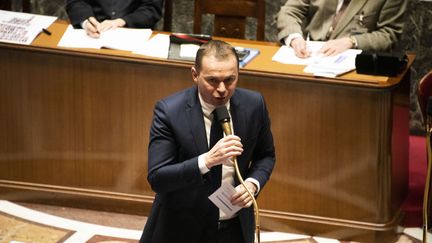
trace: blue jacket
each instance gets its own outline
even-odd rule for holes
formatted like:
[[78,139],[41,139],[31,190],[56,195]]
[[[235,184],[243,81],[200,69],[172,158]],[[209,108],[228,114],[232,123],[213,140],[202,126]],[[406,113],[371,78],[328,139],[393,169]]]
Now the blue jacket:
[[[199,101],[197,87],[193,86],[158,102],[155,107],[154,118],[150,133],[148,168],[148,180],[156,195],[153,206],[140,241],[142,243],[194,243],[199,243],[199,239],[206,225],[210,225],[216,235],[218,216],[218,210],[208,198],[211,191],[211,179],[207,174],[201,175],[198,166],[198,156],[208,151],[202,108]],[[230,112],[232,117],[235,134],[241,138],[244,150],[241,156],[237,157],[239,169],[243,178],[252,177],[258,181],[262,189],[270,177],[275,161],[275,152],[268,113],[263,97],[259,93],[245,89],[237,88],[230,100]],[[253,206],[239,211],[239,217],[243,232],[245,242],[252,243],[254,238],[254,223]],[[236,178],[234,183],[239,184]]]

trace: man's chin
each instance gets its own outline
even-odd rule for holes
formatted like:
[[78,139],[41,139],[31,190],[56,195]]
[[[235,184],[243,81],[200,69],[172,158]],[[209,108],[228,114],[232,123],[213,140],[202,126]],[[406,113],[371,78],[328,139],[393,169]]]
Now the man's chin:
[[221,106],[226,104],[227,100],[225,99],[215,99],[214,101],[214,105],[217,106]]

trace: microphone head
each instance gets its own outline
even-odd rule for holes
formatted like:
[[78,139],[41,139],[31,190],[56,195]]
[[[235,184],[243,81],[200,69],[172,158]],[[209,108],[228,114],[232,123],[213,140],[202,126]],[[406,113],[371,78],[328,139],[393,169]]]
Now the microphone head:
[[215,108],[214,114],[216,118],[219,123],[228,122],[230,121],[230,117],[227,109],[226,106],[220,106]]
[[426,114],[430,116],[432,116],[432,96],[429,96],[428,99],[426,109]]

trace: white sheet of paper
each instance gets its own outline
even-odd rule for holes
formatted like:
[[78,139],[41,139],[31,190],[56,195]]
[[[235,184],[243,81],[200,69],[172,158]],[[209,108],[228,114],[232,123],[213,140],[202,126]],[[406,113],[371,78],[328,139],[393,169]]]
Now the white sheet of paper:
[[157,34],[149,40],[139,49],[136,50],[132,53],[148,56],[162,58],[168,58],[170,42],[170,39],[168,34]]
[[43,28],[47,28],[58,18],[56,17],[25,13],[8,11],[0,10],[0,42],[4,42],[29,45],[42,31]]
[[59,47],[81,48],[94,48],[98,49],[102,46],[99,39],[92,38],[88,36],[87,35],[83,29],[74,29],[72,25],[69,25],[66,30],[58,44]]
[[318,52],[324,44],[326,42],[318,41],[308,41],[308,47],[311,52],[311,57],[307,58],[300,58],[295,55],[294,49],[285,45],[280,48],[275,54],[272,59],[274,61],[286,64],[303,65],[307,66],[303,71],[306,73],[312,73],[316,76],[331,77],[335,77],[355,69],[355,59],[357,54],[361,53],[361,50],[354,49],[350,49],[343,52],[335,56],[320,56]]
[[328,77],[335,77],[341,75],[350,71],[355,70],[355,59],[357,54],[361,53],[361,50],[350,49],[346,51],[335,56],[333,56],[318,58],[313,62],[306,67],[303,71],[307,73],[311,73],[315,76]]
[[241,207],[232,204],[230,200],[232,195],[235,193],[235,189],[231,184],[227,183],[222,183],[221,187],[217,189],[214,193],[209,196],[209,198],[218,208],[224,212],[227,217],[231,217],[233,215],[241,209]]
[[187,58],[195,58],[197,52],[200,47],[199,45],[195,44],[181,44],[180,47],[180,57]]
[[102,47],[120,50],[133,51],[142,48],[142,46],[146,44],[152,33],[152,29],[119,28],[115,28],[117,29],[107,31],[102,33],[101,36],[103,39]]
[[315,61],[315,60],[318,56],[317,54],[318,52],[324,44],[326,42],[318,41],[309,41],[308,43],[307,41],[308,48],[312,54],[311,57],[307,58],[300,58],[295,55],[294,49],[285,45],[281,46],[279,49],[272,58],[273,61],[279,62],[285,64],[303,65],[307,65]]
[[148,40],[152,33],[152,29],[140,29],[122,28],[118,28],[101,33],[100,38],[93,38],[88,36],[83,29],[74,29],[70,24],[67,29],[62,38],[58,44],[59,47],[80,48],[94,48],[98,49],[102,47],[113,49],[129,51],[133,51],[141,48]]

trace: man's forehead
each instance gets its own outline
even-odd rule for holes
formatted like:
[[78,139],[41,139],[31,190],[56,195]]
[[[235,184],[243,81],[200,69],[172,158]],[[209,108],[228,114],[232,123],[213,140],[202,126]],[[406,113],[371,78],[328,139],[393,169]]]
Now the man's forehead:
[[215,56],[211,55],[209,56],[204,56],[202,60],[202,69],[215,69],[213,68],[220,69],[218,68],[229,69],[233,68],[237,69],[237,61],[235,57],[236,56],[230,55],[223,58],[218,58]]

